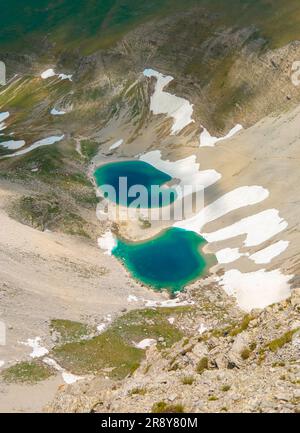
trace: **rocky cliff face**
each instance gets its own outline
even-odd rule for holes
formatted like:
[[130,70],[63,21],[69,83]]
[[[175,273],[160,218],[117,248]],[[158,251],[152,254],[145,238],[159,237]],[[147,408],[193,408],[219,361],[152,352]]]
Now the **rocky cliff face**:
[[[299,382],[300,326],[299,318],[300,296],[299,288],[293,291],[291,300],[269,307],[263,311],[254,311],[243,317],[231,306],[229,299],[222,299],[222,295],[216,287],[201,287],[201,296],[198,291],[188,295],[196,302],[198,316],[176,325],[187,334],[184,338],[169,349],[159,349],[154,345],[147,350],[145,359],[133,375],[120,382],[113,382],[103,376],[89,379],[72,386],[63,387],[57,394],[56,399],[45,409],[50,412],[174,412],[299,412],[300,408]],[[198,328],[201,323],[209,328],[206,332]],[[215,312],[216,306],[220,305],[219,314]],[[228,324],[229,316],[236,319]],[[205,300],[206,309],[202,308]]]

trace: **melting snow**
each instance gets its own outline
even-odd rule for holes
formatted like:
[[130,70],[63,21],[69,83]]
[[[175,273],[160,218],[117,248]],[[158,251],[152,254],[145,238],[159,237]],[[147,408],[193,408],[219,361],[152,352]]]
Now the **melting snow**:
[[218,278],[219,283],[224,287],[224,289],[229,296],[234,296],[237,300],[238,305],[245,311],[249,312],[253,309],[258,308],[264,308],[274,303],[287,299],[290,295],[290,287],[288,283],[292,276],[290,275],[283,275],[279,269],[268,272],[264,269],[255,272],[247,273],[242,273],[238,270],[234,269],[226,272],[222,277]]
[[67,372],[64,371],[62,374],[63,380],[64,380],[66,384],[72,384],[80,380],[84,379],[84,377],[75,375],[71,373]]
[[161,152],[157,150],[146,153],[139,158],[139,159],[152,165],[159,170],[164,172],[175,179],[180,179],[180,184],[178,185],[182,188],[185,186],[194,186],[193,192],[200,191],[218,181],[222,177],[216,170],[206,170],[200,171],[200,164],[196,162],[196,156],[194,155],[187,157],[187,158],[175,161],[163,160],[161,157]]
[[195,303],[192,301],[182,301],[178,298],[174,298],[176,299],[171,299],[163,301],[157,301],[149,300],[145,300],[145,306],[148,307],[170,307],[187,306],[192,305]]
[[63,115],[67,113],[64,111],[57,110],[54,108],[53,108],[50,113],[53,115]]
[[107,325],[104,323],[102,323],[96,326],[98,327],[96,328],[98,332],[103,332],[105,329]]
[[105,254],[110,255],[112,255],[112,252],[115,247],[116,247],[117,243],[117,242],[116,238],[111,231],[107,231],[103,236],[98,238],[98,245],[101,249],[105,250]]
[[109,147],[109,150],[113,150],[117,148],[123,143],[123,139],[121,139],[119,140],[113,144]]
[[269,191],[260,186],[243,186],[225,194],[214,202],[203,209],[196,215],[191,218],[175,223],[174,226],[195,232],[199,234],[201,233],[201,229],[209,222],[213,221],[227,214],[228,213],[246,206],[252,205],[260,202],[266,199],[269,195]]
[[32,358],[37,358],[42,357],[50,352],[45,348],[40,345],[41,338],[39,337],[37,337],[33,339],[29,339],[25,342],[21,342],[20,344],[22,344],[26,346],[30,347],[34,350],[30,353],[30,355]]
[[226,248],[219,251],[215,254],[218,262],[220,264],[224,264],[231,263],[239,259],[243,254],[239,252],[239,248]]
[[275,209],[268,209],[257,214],[244,218],[237,222],[231,225],[211,233],[203,233],[203,237],[209,242],[215,242],[233,238],[240,235],[247,235],[243,245],[247,246],[256,246],[268,240],[285,229],[289,224],[279,216],[279,211]]
[[138,343],[134,343],[134,346],[137,348],[141,349],[145,349],[157,343],[156,342],[156,341],[157,340],[148,338],[143,340]]
[[68,80],[72,81],[72,75],[68,75],[61,73],[55,73],[54,69],[50,68],[52,69],[48,69],[41,73],[41,78],[43,79],[47,79],[51,77],[57,76],[62,80],[68,79]]
[[12,154],[3,156],[2,158],[5,158],[18,156],[26,154],[37,148],[44,146],[51,145],[62,140],[64,138],[64,134],[60,136],[53,136],[40,140],[36,142],[24,149],[16,152]]
[[48,357],[44,357],[46,358],[43,358],[43,362],[49,366],[53,368],[58,371],[64,371],[64,369],[53,359]]
[[200,147],[213,147],[218,142],[223,141],[232,137],[236,134],[243,129],[243,125],[237,124],[236,126],[232,128],[226,136],[220,137],[219,138],[211,136],[207,129],[205,129],[202,125],[203,131],[200,135]]
[[9,140],[11,141],[1,142],[0,141],[0,146],[1,146],[10,150],[14,150],[18,149],[22,147],[26,144],[24,140],[18,140],[20,141],[14,140]]
[[134,295],[129,295],[127,299],[127,300],[129,303],[134,302],[138,302],[138,298]]
[[251,255],[250,258],[251,259],[257,264],[265,264],[270,263],[273,259],[274,258],[278,256],[286,250],[289,244],[289,241],[279,241],[274,244]]
[[198,329],[198,333],[201,335],[205,332],[206,332],[208,328],[202,323],[201,323]]
[[6,120],[9,116],[10,115],[9,112],[4,112],[0,113],[0,131],[4,130],[6,127],[5,122],[4,124],[4,120]]
[[193,111],[193,105],[188,100],[169,93],[163,90],[173,79],[173,77],[164,75],[152,69],[145,69],[143,73],[147,77],[155,77],[157,81],[156,82],[155,91],[151,97],[150,106],[151,111],[156,115],[159,114],[165,114],[174,119],[173,125],[171,130],[171,134],[176,134],[182,130],[185,127],[195,121],[192,119]]

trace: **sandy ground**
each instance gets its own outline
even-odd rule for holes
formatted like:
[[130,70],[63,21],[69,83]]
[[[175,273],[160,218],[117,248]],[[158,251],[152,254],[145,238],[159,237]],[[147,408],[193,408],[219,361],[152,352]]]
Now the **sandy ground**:
[[[98,325],[107,314],[115,315],[126,309],[136,308],[145,304],[141,301],[137,302],[128,302],[128,295],[134,295],[140,299],[161,299],[165,297],[141,286],[132,280],[117,260],[105,254],[92,242],[83,239],[51,232],[41,232],[19,223],[8,216],[5,210],[7,203],[15,197],[25,193],[24,188],[1,181],[0,188],[0,297],[1,301],[0,320],[6,324],[6,345],[0,347],[0,360],[5,361],[4,368],[20,360],[28,359],[31,349],[21,344],[29,338],[41,337],[43,346],[50,348],[53,344],[49,337],[49,321],[54,318],[82,321]],[[53,396],[57,386],[62,382],[61,377],[56,380],[52,379],[42,384],[31,386],[4,385],[0,382],[0,410],[16,411],[41,410],[47,400]]]

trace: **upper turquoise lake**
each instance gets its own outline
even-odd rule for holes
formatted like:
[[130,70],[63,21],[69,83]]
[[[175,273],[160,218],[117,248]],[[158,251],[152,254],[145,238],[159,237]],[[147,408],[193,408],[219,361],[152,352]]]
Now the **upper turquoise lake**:
[[[113,187],[116,193],[116,197],[107,197],[111,200],[123,206],[130,206],[135,200],[140,198],[139,188],[143,186],[146,193],[145,199],[142,202],[141,208],[152,208],[165,206],[171,204],[176,198],[176,191],[171,188],[160,188],[164,184],[172,180],[171,176],[157,169],[153,166],[145,162],[136,160],[124,161],[108,163],[96,169],[94,175],[97,186],[105,190],[104,186],[109,185]],[[160,189],[157,195],[151,194],[151,187],[156,186]]]

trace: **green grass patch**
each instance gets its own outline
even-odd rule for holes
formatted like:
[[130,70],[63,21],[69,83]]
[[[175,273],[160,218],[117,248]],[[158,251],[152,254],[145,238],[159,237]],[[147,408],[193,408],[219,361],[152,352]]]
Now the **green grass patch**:
[[108,372],[111,377],[118,379],[123,378],[129,374],[133,373],[140,363],[144,356],[144,351],[136,348],[125,343],[123,339],[112,330],[108,330],[102,334],[89,340],[64,344],[53,349],[52,354],[58,362],[68,370],[76,374],[99,374],[105,369],[112,370]]
[[152,407],[151,413],[183,413],[185,412],[184,407],[182,404],[169,404],[163,401],[162,401],[155,403]]
[[[90,339],[80,341],[61,344],[53,349],[53,355],[63,367],[76,374],[100,373],[104,369],[112,369],[109,373],[113,378],[122,378],[131,373],[137,368],[145,355],[145,351],[134,347],[133,342],[137,343],[146,338],[153,338],[158,340],[159,336],[163,338],[163,342],[158,342],[158,347],[164,348],[170,346],[182,338],[182,333],[168,322],[168,314],[160,309],[146,309],[132,311],[116,319],[110,327],[100,335]],[[81,333],[82,329],[78,324],[75,327],[77,333],[77,326]],[[66,328],[59,323],[59,328]],[[74,325],[72,325],[72,333],[74,330]]]
[[53,319],[50,323],[50,331],[52,335],[54,334],[58,336],[58,339],[60,344],[73,342],[82,340],[87,338],[95,329],[94,329],[86,324],[74,321],[58,319]]
[[90,140],[81,140],[80,142],[82,155],[83,154],[86,158],[86,159],[91,160],[97,153],[99,148],[99,144]]
[[251,353],[250,349],[248,348],[244,348],[246,349],[243,349],[241,353],[241,357],[243,360],[247,360],[250,357]]
[[244,331],[248,329],[249,324],[253,318],[251,315],[247,314],[248,315],[245,315],[241,323],[235,326],[231,330],[229,334],[231,336],[236,336]]
[[196,371],[197,373],[201,374],[206,370],[209,368],[208,365],[208,358],[206,357],[202,357],[198,363],[197,362]]
[[138,395],[145,395],[147,392],[146,388],[140,387],[136,387],[129,391],[129,395],[131,396]]
[[45,195],[23,196],[12,205],[10,209],[10,216],[22,223],[30,226],[41,231],[45,231],[47,229],[54,231],[60,231],[68,234],[86,237],[91,237],[86,229],[87,224],[82,217],[70,209],[69,210],[67,204],[63,205],[59,199],[54,194]]
[[266,344],[266,346],[270,351],[275,352],[280,349],[285,345],[291,342],[294,334],[299,331],[300,328],[296,328],[296,329],[289,331],[285,333],[280,337],[271,341],[270,342]]
[[231,388],[231,386],[229,385],[224,385],[221,387],[221,391],[224,392],[228,392]]
[[182,384],[185,385],[192,385],[194,383],[195,379],[193,376],[184,376],[182,379]]
[[29,362],[25,361],[16,364],[4,370],[1,375],[5,382],[12,383],[22,383],[33,384],[47,379],[55,373],[49,367],[41,363],[34,361]]

